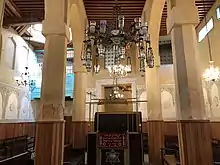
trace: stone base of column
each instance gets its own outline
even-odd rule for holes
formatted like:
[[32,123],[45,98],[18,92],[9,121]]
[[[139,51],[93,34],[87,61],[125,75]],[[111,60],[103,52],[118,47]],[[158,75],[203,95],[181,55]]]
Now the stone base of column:
[[37,122],[36,127],[36,134],[35,151],[36,155],[35,156],[35,165],[62,165],[63,163],[63,159],[64,139],[64,121],[43,121],[41,122]]
[[85,121],[73,121],[72,124],[72,145],[73,149],[85,149],[86,147],[87,139],[88,129],[88,125],[89,123]]
[[212,154],[211,135],[209,121],[201,120],[189,120],[185,121],[178,121],[177,127],[178,129],[178,134],[180,155],[181,165],[212,165]]
[[164,142],[163,125],[163,121],[159,120],[151,120],[147,122],[148,124],[148,138],[149,156],[149,160],[150,164],[157,165],[161,165],[161,154],[160,149],[164,147]]

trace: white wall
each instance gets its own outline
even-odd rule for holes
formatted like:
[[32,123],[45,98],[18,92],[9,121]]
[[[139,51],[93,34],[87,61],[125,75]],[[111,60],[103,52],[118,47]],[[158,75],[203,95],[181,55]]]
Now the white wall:
[[35,59],[35,55],[31,47],[29,47],[27,43],[23,40],[23,38],[16,34],[16,32],[10,29],[11,30],[2,29],[2,46],[0,61],[0,119],[1,121],[5,119],[10,120],[32,120],[34,115],[32,114],[34,113],[30,105],[29,92],[28,88],[22,88],[18,87],[14,79],[15,76],[19,76],[24,70],[27,65],[29,66],[29,72],[32,73],[37,72],[38,66]]

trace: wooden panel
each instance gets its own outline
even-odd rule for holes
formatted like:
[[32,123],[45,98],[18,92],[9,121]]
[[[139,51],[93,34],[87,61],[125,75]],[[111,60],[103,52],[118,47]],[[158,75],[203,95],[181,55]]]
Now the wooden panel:
[[31,137],[34,137],[35,135],[35,123],[0,123],[0,140],[10,138],[21,136],[27,135]]
[[217,139],[220,140],[220,128],[219,130],[220,126],[220,122],[210,122],[210,124],[212,136],[213,139]]
[[88,126],[89,122],[83,121],[73,121],[72,124],[72,135],[73,133],[72,140],[72,145],[74,149],[82,149],[86,148],[87,136],[89,129],[88,129],[89,127]]
[[163,121],[148,121],[148,138],[149,154],[149,158],[150,164],[156,165],[160,165],[161,163],[161,154],[160,149],[164,147],[164,143],[163,126]]
[[212,165],[212,154],[211,137],[210,126],[208,121],[190,120],[192,121],[179,121],[177,125],[178,127],[178,135],[180,151],[180,158],[181,162],[179,162],[183,165]]
[[72,130],[72,116],[64,116],[65,124],[65,133],[64,140],[64,144],[71,144],[71,140],[72,132],[71,134]]
[[61,165],[63,162],[64,141],[64,121],[57,121],[55,122],[39,122],[37,123],[36,132],[36,145],[35,150],[36,154],[35,161],[35,165]]
[[148,127],[147,122],[142,122],[142,131],[143,133],[147,133],[148,131]]
[[163,129],[164,135],[171,136],[177,136],[178,135],[177,128],[177,122],[175,121],[164,121],[163,124]]

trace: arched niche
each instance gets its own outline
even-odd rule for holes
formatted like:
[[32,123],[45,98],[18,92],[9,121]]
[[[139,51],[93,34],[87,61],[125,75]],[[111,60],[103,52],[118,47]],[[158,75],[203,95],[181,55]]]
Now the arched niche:
[[19,112],[19,119],[29,119],[30,103],[27,97],[24,97],[21,102],[21,108]]
[[0,119],[2,119],[3,109],[3,98],[1,92],[0,94]]
[[17,46],[15,41],[13,37],[9,37],[6,41],[4,55],[4,59],[6,66],[10,69],[15,69],[16,55],[16,48]]
[[171,93],[165,90],[161,92],[161,104],[163,119],[175,119],[176,117],[176,112],[173,98]]
[[11,93],[9,97],[8,98],[7,107],[6,105],[5,119],[17,119],[18,117],[18,99],[16,94],[15,93]]
[[[139,110],[142,114],[142,120],[145,121],[148,119],[147,103],[148,102],[140,102],[139,106]],[[146,91],[145,91],[141,93],[140,97],[140,101],[148,100],[147,99],[147,95]]]
[[220,117],[220,108],[219,95],[218,88],[216,84],[213,84],[211,87],[211,108],[214,119],[216,117]]
[[203,94],[204,98],[205,110],[207,117],[211,118],[212,114],[211,116],[211,113],[210,105],[207,92],[206,88],[203,88]]

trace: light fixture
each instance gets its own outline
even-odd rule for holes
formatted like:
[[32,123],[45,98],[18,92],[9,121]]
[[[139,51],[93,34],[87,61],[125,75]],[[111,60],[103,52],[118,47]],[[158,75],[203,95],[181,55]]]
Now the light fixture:
[[127,66],[125,66],[121,64],[117,65],[115,65],[108,67],[108,70],[111,77],[116,78],[121,78],[126,77],[129,71],[130,71],[130,67],[126,65]]
[[[214,66],[214,62],[212,58],[211,46],[210,42],[209,33],[207,33],[208,46],[209,54],[209,68],[206,69],[203,75],[203,77],[205,80],[206,81],[218,81],[220,78],[220,73],[219,68]],[[207,23],[207,16],[205,16],[205,22],[206,30],[208,30]],[[205,8],[205,0],[203,0],[203,4]],[[204,7],[204,11],[205,13],[205,9]]]
[[[126,66],[122,67],[122,61],[126,60],[127,54],[127,50],[130,49],[131,45],[135,45],[138,49],[139,54],[138,58],[142,64],[140,69],[141,73],[145,71],[145,62],[149,68],[154,67],[154,62],[153,51],[151,47],[150,38],[148,31],[148,26],[146,22],[142,22],[140,18],[135,18],[126,32],[124,29],[124,25],[125,19],[121,12],[121,8],[116,0],[115,1],[115,5],[113,8],[113,17],[112,21],[108,22],[105,20],[101,20],[98,22],[94,21],[90,21],[88,26],[86,29],[86,38],[84,42],[82,58],[84,64],[88,72],[91,72],[93,68],[96,74],[100,67],[101,66],[96,65],[96,60],[92,60],[95,58],[98,60],[105,60],[105,65],[104,67],[108,69],[111,76],[113,72],[114,73],[119,73],[122,75],[118,77],[126,75],[132,71],[131,65],[130,64]],[[131,61],[130,57],[128,61]],[[127,73],[124,72],[127,71]]]
[[111,93],[109,97],[111,98],[109,99],[123,99],[124,97],[124,95],[120,93],[120,90],[118,86],[114,86],[116,87],[113,87],[112,93]]
[[113,86],[112,91],[109,96],[109,99],[112,100],[120,99],[124,99],[124,95],[120,93],[120,89],[117,83],[118,78],[113,78]]
[[30,80],[30,74],[28,70],[28,67],[25,67],[25,71],[19,76],[14,77],[15,80],[18,86],[26,87],[26,86],[30,85],[31,81]]
[[210,61],[209,64],[209,68],[206,69],[203,75],[203,76],[206,82],[207,81],[217,81],[220,77],[220,72],[218,67],[214,67],[214,61]]

